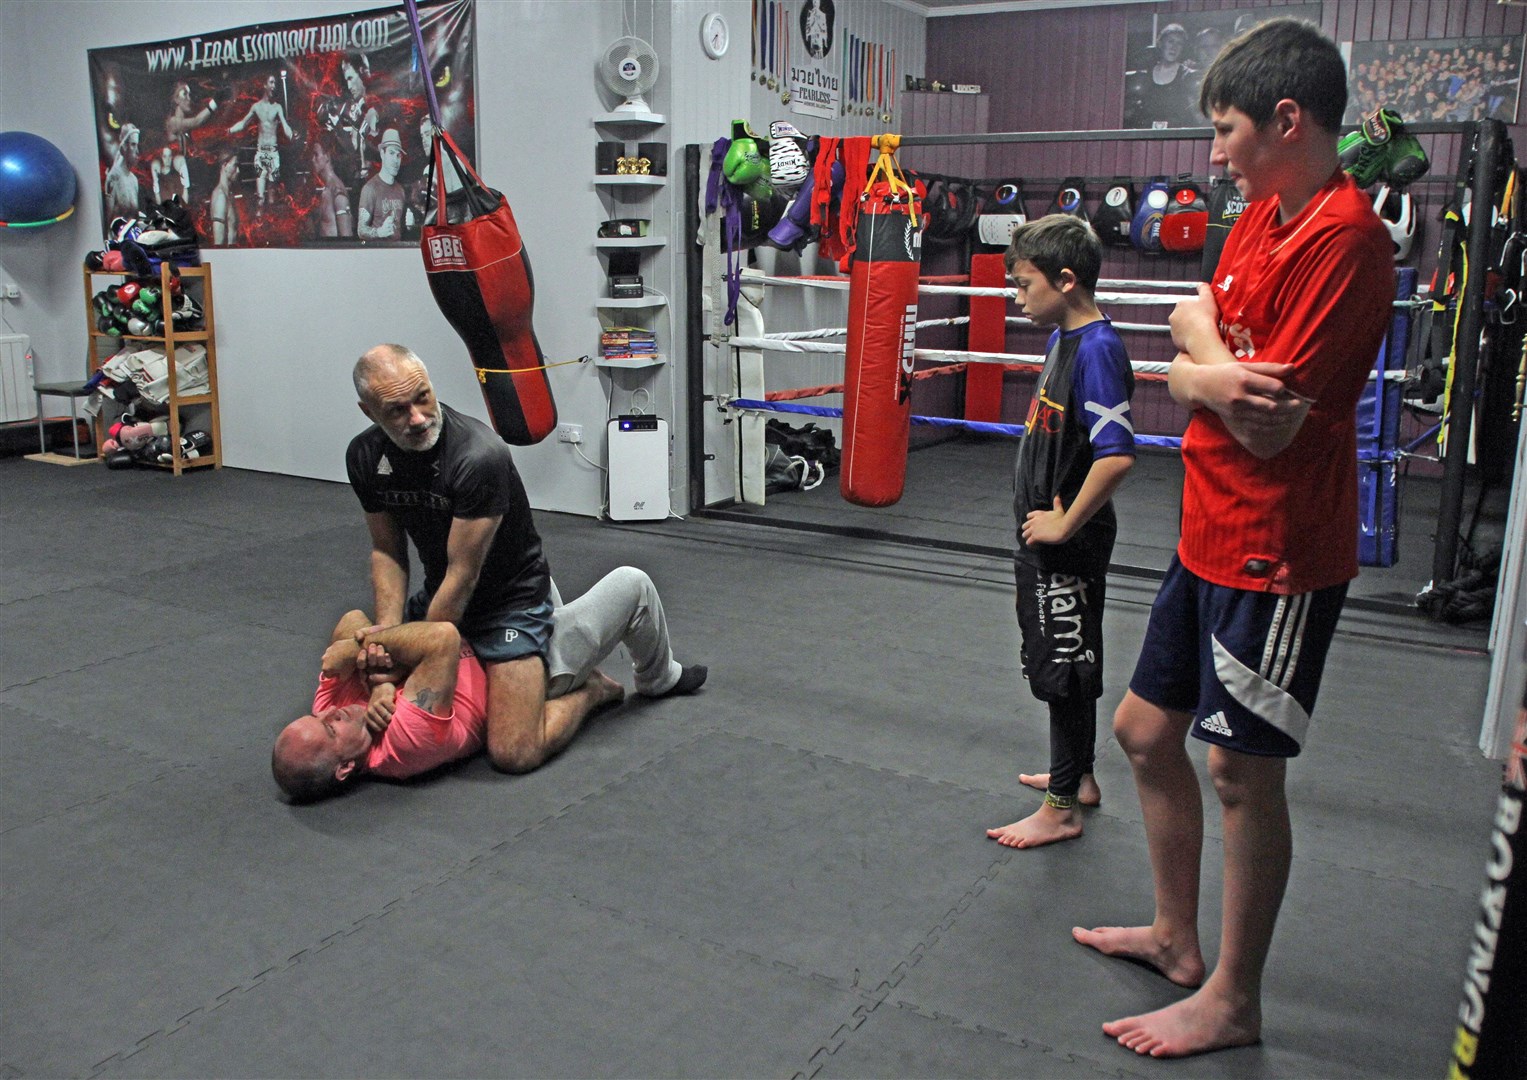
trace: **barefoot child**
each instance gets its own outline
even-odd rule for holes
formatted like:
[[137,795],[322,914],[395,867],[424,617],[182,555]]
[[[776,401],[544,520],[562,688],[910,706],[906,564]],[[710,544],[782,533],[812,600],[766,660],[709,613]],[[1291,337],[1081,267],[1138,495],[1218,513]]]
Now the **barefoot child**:
[[1101,798],[1092,770],[1103,657],[1102,618],[1107,571],[1117,528],[1110,497],[1134,463],[1135,446],[1129,404],[1135,381],[1124,345],[1092,299],[1101,266],[1101,243],[1089,224],[1074,216],[1053,214],[1016,228],[1004,262],[1024,312],[1036,325],[1058,327],[1048,341],[1045,364],[1036,384],[1017,458],[1015,505],[1018,533],[1015,555],[1016,607],[1021,632],[1023,673],[1034,695],[1049,706],[1051,766],[1049,774],[1021,774],[1021,783],[1046,790],[1043,804],[1029,817],[986,833],[1008,847],[1026,848],[1074,838],[1083,832],[1078,804],[1096,806]]
[[[1212,283],[1176,307],[1169,321],[1179,354],[1168,373],[1172,398],[1193,409],[1182,447],[1185,473],[1180,544],[1153,607],[1135,674],[1115,717],[1115,732],[1130,761],[1140,795],[1153,873],[1156,915],[1149,926],[1073,930],[1076,940],[1111,955],[1145,962],[1196,993],[1161,1010],[1104,1024],[1103,1031],[1140,1055],[1180,1056],[1257,1042],[1261,1034],[1261,979],[1291,862],[1292,840],[1285,790],[1285,762],[1300,752],[1348,582],[1358,573],[1355,406],[1387,327],[1393,291],[1392,248],[1366,197],[1339,165],[1336,143],[1346,100],[1346,73],[1337,46],[1310,24],[1278,18],[1250,30],[1223,49],[1203,80],[1199,105],[1214,124],[1211,164],[1224,167],[1250,205],[1229,235]],[[1197,924],[1203,815],[1198,779],[1184,743],[1188,732],[1210,743],[1207,766],[1221,804],[1224,860],[1223,919],[1218,965],[1206,982]]]

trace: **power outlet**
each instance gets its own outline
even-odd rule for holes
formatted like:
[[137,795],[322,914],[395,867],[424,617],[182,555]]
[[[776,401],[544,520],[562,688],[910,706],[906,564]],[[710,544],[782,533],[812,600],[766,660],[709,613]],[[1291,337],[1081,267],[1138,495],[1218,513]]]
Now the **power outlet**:
[[558,441],[565,443],[581,444],[583,440],[582,427],[577,424],[564,423],[558,425],[557,432]]
[[0,294],[4,299],[15,300],[20,298],[20,290],[19,286],[13,283],[6,283],[0,289]]

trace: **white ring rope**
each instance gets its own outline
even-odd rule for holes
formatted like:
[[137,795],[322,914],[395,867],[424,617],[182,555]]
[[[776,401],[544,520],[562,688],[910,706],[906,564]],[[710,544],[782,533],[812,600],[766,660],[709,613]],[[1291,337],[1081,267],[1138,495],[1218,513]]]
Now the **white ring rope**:
[[[1018,354],[928,349],[919,348],[914,350],[915,359],[939,363],[1024,364],[1041,366],[1046,358],[1040,354]],[[732,348],[767,352],[845,354],[847,348],[843,344],[811,340],[786,339],[769,336],[757,338],[732,337],[726,343]],[[1170,369],[1171,361],[1131,361],[1131,369],[1138,374],[1166,375]],[[1404,381],[1407,376],[1406,371],[1397,369],[1384,372],[1387,381]],[[1370,372],[1370,381],[1377,374]]]
[[[771,340],[785,340],[792,341],[822,339],[847,336],[847,328],[828,328],[807,331],[784,332],[764,335]],[[915,323],[915,329],[922,329],[931,327],[965,325],[969,323],[969,316],[957,316],[948,318],[921,320]],[[1170,327],[1161,324],[1123,323],[1114,321],[1112,324],[1116,330],[1150,332],[1170,332]],[[1010,325],[1030,327],[1035,325],[1030,319],[1019,316],[1007,316],[1005,322]]]
[[[1159,306],[1174,305],[1185,297],[1180,296],[1115,292],[1096,292],[1093,299],[1098,303],[1109,303],[1127,306]],[[919,284],[918,293],[934,295],[959,295],[977,297],[1003,297],[1016,301],[1016,288],[993,288],[947,285]],[[811,279],[788,277],[765,276],[749,279],[749,283],[824,289],[842,291],[849,289],[849,279]],[[1100,280],[1099,285],[1114,284],[1142,287],[1166,288],[1191,286],[1196,290],[1198,282],[1105,282]],[[1393,302],[1393,307],[1412,308],[1426,305],[1431,301],[1398,299]]]

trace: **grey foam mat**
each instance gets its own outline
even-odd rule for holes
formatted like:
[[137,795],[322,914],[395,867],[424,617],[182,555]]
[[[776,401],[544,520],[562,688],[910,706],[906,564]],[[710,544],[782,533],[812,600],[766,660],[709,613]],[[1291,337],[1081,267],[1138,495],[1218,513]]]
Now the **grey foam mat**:
[[477,870],[426,889],[340,938],[200,1009],[106,1062],[101,1076],[182,1076],[581,1077],[790,1075],[805,1064],[820,1038],[850,1016],[861,999],[849,992],[685,936],[656,934],[575,897],[545,894],[513,881],[486,882]]
[[[1291,767],[1294,874],[1268,970],[1266,1044],[1191,1062],[1144,1062],[1100,1035],[1098,1021],[1172,1000],[1180,992],[1145,970],[1090,955],[1068,939],[1070,923],[1118,922],[1147,913],[1149,871],[1129,767],[1106,729],[1144,629],[1150,583],[1111,582],[1098,772],[1105,799],[1077,843],[1013,853],[982,835],[1037,805],[1015,774],[1044,766],[1044,713],[1016,676],[1010,569],[1004,559],[704,519],[630,527],[538,514],[555,574],[569,596],[622,562],[645,567],[661,587],[680,659],[711,664],[711,682],[693,698],[629,702],[594,719],[565,753],[529,777],[499,776],[480,757],[413,784],[365,783],[347,797],[304,809],[281,803],[268,776],[270,739],[310,698],[317,659],[339,612],[368,600],[365,527],[346,487],[228,470],[174,478],[0,461],[1,730],[10,751],[0,769],[0,907],[8,942],[0,961],[0,1076],[64,1075],[1229,1076],[1435,1075],[1446,1055],[1499,771],[1473,748],[1487,668],[1479,633],[1364,613],[1344,617],[1307,753]],[[157,558],[130,571],[90,555],[103,523],[123,514]],[[1213,956],[1219,921],[1218,813],[1207,779],[1203,933]]]

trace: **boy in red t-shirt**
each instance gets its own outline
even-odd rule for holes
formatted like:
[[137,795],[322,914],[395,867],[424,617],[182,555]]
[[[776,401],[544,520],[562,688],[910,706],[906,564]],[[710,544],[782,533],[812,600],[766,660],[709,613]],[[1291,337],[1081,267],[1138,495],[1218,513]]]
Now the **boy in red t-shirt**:
[[[1286,760],[1300,752],[1347,585],[1357,572],[1355,406],[1387,327],[1393,288],[1391,245],[1368,200],[1339,166],[1336,143],[1346,100],[1346,73],[1337,47],[1308,23],[1282,18],[1259,25],[1228,44],[1204,78],[1199,103],[1215,129],[1211,163],[1224,167],[1250,205],[1228,237],[1212,283],[1176,307],[1169,322],[1179,354],[1168,375],[1172,398],[1194,409],[1182,446],[1185,474],[1181,541],[1155,603],[1130,689],[1115,714],[1115,732],[1134,769],[1150,848],[1157,911],[1150,926],[1074,929],[1075,939],[1106,954],[1140,960],[1196,993],[1161,1010],[1104,1024],[1103,1031],[1142,1055],[1180,1056],[1257,1042],[1261,1035],[1261,978],[1291,861],[1292,839],[1285,793]],[[1217,966],[1206,982],[1197,926],[1203,811],[1197,776],[1184,744],[1188,733],[1209,742],[1209,771],[1222,806],[1225,863],[1222,936]]]

